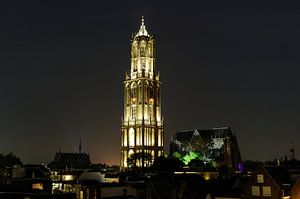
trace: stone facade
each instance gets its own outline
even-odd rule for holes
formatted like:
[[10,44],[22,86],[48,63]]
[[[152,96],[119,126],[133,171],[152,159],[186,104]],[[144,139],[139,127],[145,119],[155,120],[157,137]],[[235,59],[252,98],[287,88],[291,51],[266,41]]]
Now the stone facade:
[[[129,73],[126,72],[124,84],[124,111],[121,126],[121,169],[125,169],[131,166],[142,167],[150,167],[155,158],[163,154],[163,140],[164,136],[163,125],[163,119],[161,113],[161,104],[160,93],[161,85],[159,73],[154,70],[155,56],[154,37],[148,33],[144,24],[144,19],[142,18],[141,26],[137,34],[131,39],[131,68]],[[129,165],[127,159],[135,157],[134,163]]]

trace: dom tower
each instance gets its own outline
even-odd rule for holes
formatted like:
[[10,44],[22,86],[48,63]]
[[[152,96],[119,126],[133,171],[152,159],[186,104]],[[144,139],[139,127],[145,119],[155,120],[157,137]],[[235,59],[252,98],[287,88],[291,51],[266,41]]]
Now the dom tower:
[[[160,88],[161,86],[159,73],[154,70],[155,60],[154,51],[155,53],[154,41],[154,37],[148,33],[144,24],[144,19],[142,18],[140,29],[136,35],[131,39],[131,66],[129,74],[126,71],[126,75],[124,83],[124,113],[122,118],[121,131],[121,169],[125,169],[132,166],[143,167],[150,167],[156,157],[163,155],[163,122],[161,114],[161,109]],[[129,158],[132,161],[128,161]]]

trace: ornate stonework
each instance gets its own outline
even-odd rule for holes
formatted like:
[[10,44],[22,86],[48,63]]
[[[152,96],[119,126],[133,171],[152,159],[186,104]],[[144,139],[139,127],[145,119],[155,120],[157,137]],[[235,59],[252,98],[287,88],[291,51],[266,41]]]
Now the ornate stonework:
[[[159,74],[155,72],[154,68],[155,62],[155,56],[154,37],[148,33],[144,24],[144,19],[142,18],[140,29],[136,35],[131,39],[131,67],[129,75],[126,71],[124,86],[124,112],[121,127],[121,169],[125,169],[131,166],[144,167],[150,167],[156,157],[163,155],[163,140],[164,136],[163,127],[163,121],[161,113],[161,105],[160,92],[161,84]],[[127,161],[129,157],[134,157],[134,153],[137,157],[134,161],[134,165],[129,165]]]

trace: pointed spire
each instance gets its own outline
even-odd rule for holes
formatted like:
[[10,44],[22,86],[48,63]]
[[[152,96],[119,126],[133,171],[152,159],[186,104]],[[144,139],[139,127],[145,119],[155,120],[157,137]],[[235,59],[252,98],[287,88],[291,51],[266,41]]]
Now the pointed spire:
[[141,36],[149,36],[147,37],[151,36],[149,35],[144,24],[144,16],[142,16],[141,21],[141,25],[139,30],[137,34],[136,33],[136,37]]
[[292,140],[291,139],[290,148],[290,159],[294,160],[295,158],[295,150],[294,149]]
[[80,136],[79,149],[79,153],[81,153],[82,149],[81,138]]
[[141,21],[141,25],[144,26],[144,16],[142,16]]

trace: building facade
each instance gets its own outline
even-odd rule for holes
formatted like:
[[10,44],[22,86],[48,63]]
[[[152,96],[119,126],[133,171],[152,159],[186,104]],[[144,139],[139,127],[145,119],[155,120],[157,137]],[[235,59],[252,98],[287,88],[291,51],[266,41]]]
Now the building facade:
[[[161,100],[160,96],[161,85],[159,73],[156,73],[154,66],[155,66],[155,55],[154,36],[148,33],[144,24],[144,20],[142,17],[141,25],[138,33],[133,36],[131,42],[131,63],[130,72],[125,74],[124,89],[124,110],[121,126],[121,159],[120,161],[121,169],[125,169],[132,166],[139,167],[150,167],[155,158],[163,154],[163,140],[164,136],[163,125],[163,119],[161,113]],[[134,161],[127,161],[130,159]]]
[[202,154],[202,158],[206,161],[212,160],[216,162],[217,166],[225,165],[232,168],[236,171],[241,171],[242,167],[240,153],[236,137],[232,132],[230,127],[219,127],[221,128],[216,128],[204,130],[194,129],[196,130],[190,130],[180,131],[176,133],[172,140],[170,144],[170,155],[173,156],[177,153],[184,157],[187,154],[192,151]]
[[276,199],[286,199],[291,198],[291,194],[292,182],[290,175],[286,167],[276,166],[265,166],[260,165],[256,169],[243,187],[242,194],[242,198],[249,199],[259,199],[263,198]]

